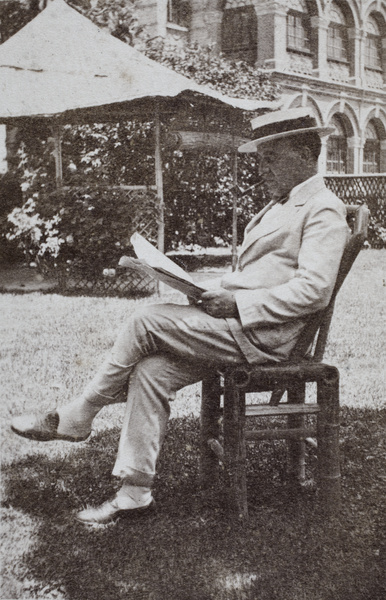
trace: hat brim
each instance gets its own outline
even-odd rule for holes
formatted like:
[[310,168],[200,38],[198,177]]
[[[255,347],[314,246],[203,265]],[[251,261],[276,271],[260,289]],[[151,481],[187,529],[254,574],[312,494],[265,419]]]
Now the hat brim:
[[318,126],[316,127],[312,127],[288,131],[274,134],[264,137],[253,140],[241,145],[238,149],[238,152],[245,153],[251,153],[256,151],[257,147],[265,143],[275,140],[292,136],[298,135],[303,133],[312,132],[316,132],[322,137],[328,136],[336,130],[331,127],[322,127]]

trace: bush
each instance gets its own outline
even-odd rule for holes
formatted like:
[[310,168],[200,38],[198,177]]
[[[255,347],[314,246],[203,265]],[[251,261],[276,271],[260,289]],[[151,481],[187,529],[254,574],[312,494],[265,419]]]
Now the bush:
[[[232,159],[231,155],[215,156],[199,156],[195,153],[175,153],[171,157],[164,175],[166,214],[166,248],[171,249],[197,244],[202,247],[229,246],[232,240],[233,195],[234,183],[231,171]],[[238,199],[238,242],[241,243],[245,225],[266,200],[261,188],[255,188],[252,193]],[[239,159],[239,184],[242,189],[246,189],[257,180],[255,158],[244,158]]]
[[147,227],[147,234],[151,241],[156,242],[155,231],[157,209],[155,195],[145,190],[139,190],[132,193],[123,189],[106,189],[101,188],[93,190],[69,189],[29,198],[23,207],[14,209],[9,217],[13,229],[8,235],[9,239],[19,239],[27,259],[37,264],[42,271],[57,269],[62,271],[75,269],[86,272],[92,277],[100,276],[104,269],[116,267],[120,257],[131,252],[129,241],[131,235],[135,230]]
[[368,241],[370,246],[377,249],[386,248],[386,208],[384,199],[380,198],[375,198],[367,201],[370,211],[370,217],[368,233]]
[[137,47],[150,58],[189,78],[193,79],[198,83],[212,88],[225,95],[242,98],[247,98],[265,100],[274,100],[279,96],[279,86],[271,81],[269,73],[244,61],[227,58],[223,55],[216,54],[212,46],[201,46],[196,43],[186,43],[181,40],[172,40],[157,37],[150,40],[140,40]]
[[[18,173],[24,192],[28,199],[23,209],[16,209],[10,216],[11,226],[8,237],[20,241],[27,260],[42,263],[49,256],[62,264],[67,260],[73,260],[79,255],[78,263],[85,265],[89,259],[91,270],[95,260],[90,245],[100,249],[104,247],[102,263],[115,256],[109,240],[122,245],[132,222],[144,209],[144,216],[158,218],[156,202],[145,209],[139,198],[137,206],[127,201],[127,194],[114,183],[151,186],[154,182],[153,133],[149,124],[120,123],[116,124],[98,124],[64,128],[63,143],[64,189],[60,194],[53,190],[53,166],[51,142],[45,131],[32,131],[20,148]],[[166,250],[195,245],[202,246],[227,246],[231,243],[233,200],[232,156],[228,155],[214,156],[202,153],[176,151],[167,146],[163,148],[164,169],[165,241]],[[252,195],[246,195],[238,201],[240,243],[245,224],[265,200],[261,190],[255,188]],[[256,164],[253,156],[239,158],[239,179],[242,189],[256,182]],[[76,240],[69,249],[67,240],[69,235]],[[167,140],[167,130],[165,126],[162,137]]]

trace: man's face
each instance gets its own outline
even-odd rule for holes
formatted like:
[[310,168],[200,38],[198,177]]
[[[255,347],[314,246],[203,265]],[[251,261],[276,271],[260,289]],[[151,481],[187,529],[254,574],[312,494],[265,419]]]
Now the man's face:
[[292,147],[288,139],[278,139],[260,145],[257,150],[259,158],[259,173],[268,192],[271,200],[277,200],[289,193],[291,189],[297,185],[305,179],[304,172],[305,163],[299,151]]

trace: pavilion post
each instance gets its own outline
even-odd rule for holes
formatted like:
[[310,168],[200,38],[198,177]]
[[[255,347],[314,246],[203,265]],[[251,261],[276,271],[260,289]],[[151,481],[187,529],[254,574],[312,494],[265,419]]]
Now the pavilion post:
[[54,152],[55,166],[56,180],[56,184],[57,190],[61,188],[63,184],[63,175],[62,152],[62,127],[60,122],[55,122],[52,127],[53,138],[54,142]]
[[159,202],[158,240],[158,249],[162,252],[164,252],[165,242],[164,217],[164,206],[163,181],[161,147],[160,122],[159,106],[157,102],[155,112],[155,178],[158,202]]
[[233,178],[233,186],[232,190],[233,194],[232,224],[232,271],[236,270],[237,264],[237,220],[238,198],[238,184],[237,177],[238,157],[237,148],[235,144],[233,144],[232,160]]

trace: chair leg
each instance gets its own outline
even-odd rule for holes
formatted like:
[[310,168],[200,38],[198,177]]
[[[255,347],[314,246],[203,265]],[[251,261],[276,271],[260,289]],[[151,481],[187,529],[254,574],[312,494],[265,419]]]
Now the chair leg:
[[209,445],[208,442],[212,439],[218,440],[220,432],[220,426],[219,422],[221,413],[220,405],[221,397],[221,387],[219,375],[215,371],[202,380],[202,395],[200,421],[200,482],[202,489],[208,492],[218,486],[219,472],[219,460]]
[[[305,481],[306,474],[305,471],[305,440],[289,439],[287,443],[289,464],[289,469],[290,481],[296,484],[299,484]],[[299,382],[287,388],[288,399],[288,403],[293,404],[300,404],[305,402],[305,382]],[[304,428],[305,417],[304,415],[288,415],[288,428]]]
[[228,503],[229,511],[242,519],[248,518],[246,476],[246,454],[245,431],[245,394],[234,383],[231,376],[225,378],[224,387],[224,419],[223,423],[224,431],[224,448],[225,464],[227,476],[228,498]]
[[321,409],[317,419],[318,457],[318,467],[321,504],[328,513],[333,513],[340,504],[341,485],[339,445],[339,371],[334,367],[328,367],[318,384],[317,401]]

